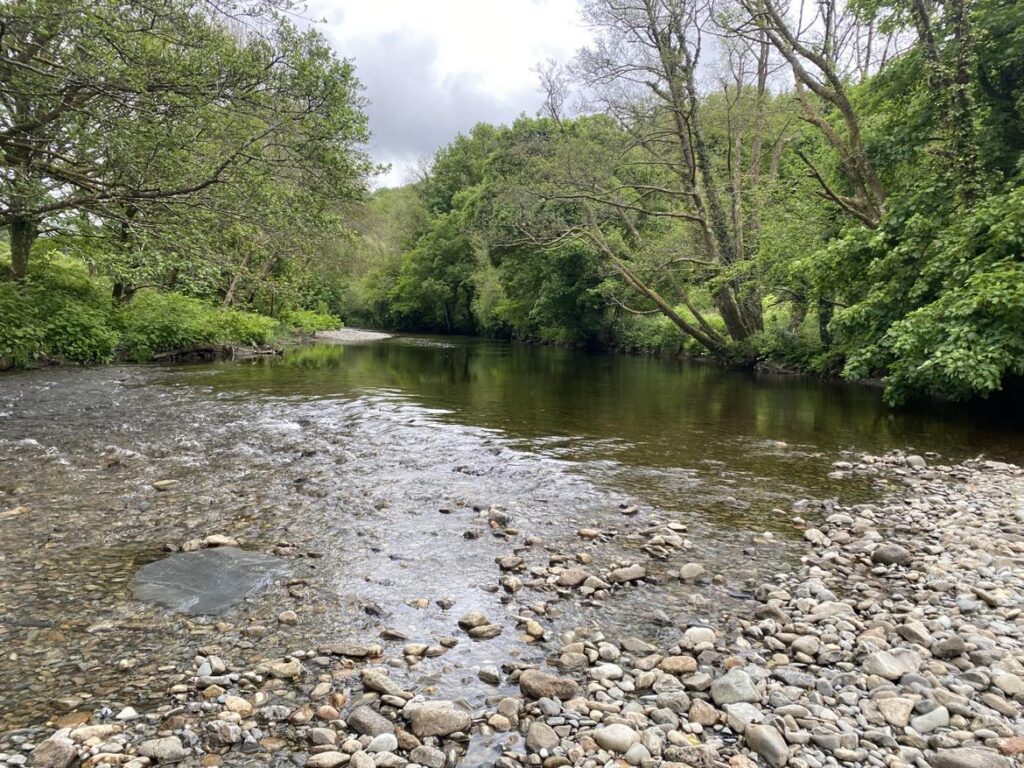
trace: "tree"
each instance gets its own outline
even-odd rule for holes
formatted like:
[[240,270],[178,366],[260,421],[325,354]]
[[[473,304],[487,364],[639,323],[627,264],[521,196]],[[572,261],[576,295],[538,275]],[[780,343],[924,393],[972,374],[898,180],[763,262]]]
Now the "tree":
[[[677,0],[594,0],[586,6],[587,17],[600,32],[596,47],[583,51],[576,64],[579,75],[630,136],[634,144],[651,157],[646,161],[667,170],[653,185],[642,184],[632,190],[640,195],[636,204],[628,203],[642,214],[655,211],[655,206],[648,207],[647,198],[662,204],[658,212],[692,224],[700,238],[702,260],[733,272],[717,289],[716,302],[732,340],[743,341],[761,328],[761,310],[756,288],[737,267],[747,257],[742,246],[742,222],[730,221],[729,207],[723,198],[741,194],[731,187],[715,163],[707,136],[696,79],[707,24],[711,21],[708,7]],[[591,196],[595,201],[621,207],[625,203],[600,191]]]
[[[1010,378],[1024,373],[1024,353],[1017,330],[1024,321],[1024,256],[1021,249],[1020,196],[1022,147],[1019,130],[1024,84],[1021,65],[1024,48],[1011,42],[1024,19],[1018,3],[975,2],[966,8],[927,3],[923,9],[902,2],[865,5],[863,12],[915,40],[909,52],[888,62],[865,86],[850,93],[856,108],[870,116],[871,131],[865,131],[865,142],[884,169],[888,196],[877,228],[845,227],[818,255],[818,271],[827,275],[838,306],[831,328],[848,377],[885,376],[889,401],[899,403],[923,393],[961,400],[998,390]],[[957,111],[964,98],[971,106],[969,116]]]
[[751,365],[764,361],[856,379],[884,376],[889,400],[898,403],[922,393],[961,400],[995,391],[1024,372],[1024,270],[1021,187],[1024,167],[1024,6],[1007,0],[833,0],[793,7],[770,0],[588,0],[585,8],[598,38],[572,65],[574,91],[588,98],[585,115],[566,116],[564,72],[550,64],[539,69],[546,96],[538,118],[521,118],[509,126],[478,126],[438,152],[429,174],[400,193],[423,206],[415,231],[396,221],[379,224],[387,246],[377,269],[366,263],[380,317],[425,328],[498,332],[536,340],[706,352],[730,364]]
[[[817,3],[809,18],[801,18],[794,22],[789,21],[789,8],[775,0],[739,0],[751,19],[749,26],[739,32],[761,41],[765,36],[790,65],[794,81],[796,98],[802,108],[804,119],[819,131],[838,155],[844,180],[849,186],[849,191],[836,189],[821,170],[805,155],[800,155],[820,185],[822,194],[848,214],[870,227],[877,227],[881,219],[886,193],[866,148],[860,118],[850,97],[850,72],[865,74],[871,72],[877,61],[885,62],[892,48],[888,39],[880,52],[872,44],[876,30],[871,24],[865,29],[852,14],[847,12],[841,0],[827,0]],[[839,121],[831,119],[827,109],[834,109],[839,116]]]
[[[598,33],[595,46],[581,52],[572,67],[590,101],[613,121],[567,121],[555,113],[550,121],[533,124],[516,153],[523,178],[517,182],[523,193],[505,196],[523,212],[506,244],[522,239],[536,247],[559,246],[569,238],[587,240],[624,284],[710,352],[723,357],[753,359],[739,347],[763,328],[761,289],[755,273],[760,221],[767,188],[776,181],[779,155],[794,131],[767,88],[773,67],[766,35],[754,46],[739,38],[728,44],[720,86],[712,96],[698,88],[707,29],[721,26],[713,7],[680,0],[594,0],[586,5],[586,16]],[[689,294],[696,288],[709,288],[725,329],[716,328]],[[562,86],[550,68],[541,72],[548,91],[548,110],[562,99]]]
[[138,232],[167,221],[171,207],[194,217],[196,209],[210,211],[230,196],[216,195],[215,187],[261,177],[238,170],[260,166],[262,174],[297,184],[319,183],[329,197],[350,197],[358,192],[370,167],[358,147],[366,140],[366,126],[352,66],[336,59],[318,32],[301,33],[271,12],[273,4],[250,3],[230,17],[203,0],[77,3],[66,0],[19,1],[6,5],[0,24],[0,146],[5,172],[0,179],[0,225],[9,228],[14,276],[25,276],[33,242],[42,232],[74,230],[101,221],[113,223],[120,247],[130,250],[139,242]]

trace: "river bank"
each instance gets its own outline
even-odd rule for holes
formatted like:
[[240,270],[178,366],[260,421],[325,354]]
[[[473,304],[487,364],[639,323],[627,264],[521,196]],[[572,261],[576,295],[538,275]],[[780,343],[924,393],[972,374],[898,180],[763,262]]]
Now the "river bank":
[[[154,362],[242,359],[276,354],[319,330],[334,329],[342,325],[336,317],[293,307],[263,307],[264,315],[255,307],[233,308],[230,302],[204,300],[177,292],[143,288],[122,293],[110,279],[95,277],[81,260],[56,255],[34,264],[31,278],[21,281],[0,280],[0,371],[59,365],[91,365],[118,362]],[[0,276],[4,271],[3,256],[0,252]]]
[[353,328],[343,328],[335,330],[317,331],[312,338],[316,341],[332,342],[337,343],[352,343],[382,341],[393,337],[394,334],[383,332],[365,330]]
[[[668,642],[585,628],[553,635],[549,622],[564,603],[607,601],[613,594],[639,596],[650,579],[710,587],[725,569],[720,562],[688,562],[670,577],[649,572],[657,553],[684,546],[686,532],[651,520],[648,513],[625,505],[615,528],[579,529],[576,550],[549,546],[498,509],[481,510],[480,519],[508,548],[494,564],[493,583],[507,609],[519,617],[518,637],[500,660],[471,670],[494,691],[478,706],[461,702],[439,678],[412,686],[402,672],[444,657],[459,645],[487,646],[504,631],[489,611],[449,611],[450,635],[433,637],[398,632],[311,647],[252,663],[264,641],[256,632],[238,655],[209,638],[196,644],[193,664],[164,669],[163,701],[143,707],[129,700],[84,703],[38,727],[10,731],[0,739],[0,764],[42,766],[121,764],[137,768],[154,763],[294,764],[310,766],[498,765],[785,766],[883,765],[892,768],[1010,768],[1024,749],[1024,642],[1022,558],[1024,551],[1024,475],[1018,467],[989,461],[930,467],[924,459],[894,454],[845,458],[833,467],[837,479],[870,478],[878,500],[848,507],[829,501],[797,500],[791,513],[806,542],[801,567],[752,586],[750,599],[721,622],[704,622],[682,629]],[[635,539],[641,549],[633,560],[602,560],[592,544],[608,537]],[[543,649],[544,660],[522,663],[519,649]],[[282,612],[277,619],[284,627],[302,616]]]

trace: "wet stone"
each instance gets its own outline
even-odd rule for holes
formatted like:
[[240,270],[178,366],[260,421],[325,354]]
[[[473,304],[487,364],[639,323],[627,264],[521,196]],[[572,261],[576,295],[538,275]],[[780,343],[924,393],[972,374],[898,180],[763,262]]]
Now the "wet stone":
[[531,724],[527,733],[526,742],[528,748],[533,751],[539,751],[543,749],[551,749],[558,745],[560,740],[558,736],[552,728],[543,722],[536,721]]
[[139,745],[139,754],[161,763],[171,763],[183,760],[188,756],[188,752],[184,747],[180,739],[175,736],[148,740]]
[[906,674],[917,672],[921,663],[920,656],[907,649],[899,649],[892,651],[881,651],[870,655],[863,661],[863,668],[866,673],[894,681]]
[[312,755],[306,762],[306,768],[336,768],[349,762],[349,756],[341,752],[330,750]]
[[469,730],[472,721],[469,714],[453,706],[451,702],[445,701],[433,701],[411,706],[407,709],[412,733],[419,737],[434,736],[446,736],[456,732]]
[[779,768],[786,765],[789,759],[789,749],[784,738],[775,727],[767,725],[750,725],[747,729],[745,735],[748,745],[770,765]]
[[373,737],[381,734],[394,732],[394,724],[389,720],[367,706],[363,705],[354,709],[347,717],[347,722],[350,728],[358,733]]
[[573,680],[550,675],[539,670],[527,670],[521,674],[519,682],[521,691],[527,696],[535,699],[546,698],[557,698],[566,700],[575,695],[578,689],[578,684]]
[[930,768],[1012,768],[1013,764],[1010,759],[1000,755],[992,750],[981,748],[958,748],[940,750],[932,759]]
[[429,768],[444,768],[446,760],[444,753],[438,749],[426,746],[420,746],[413,749],[410,754],[410,759],[414,762]]
[[755,703],[760,701],[760,696],[749,676],[743,670],[736,668],[714,681],[711,687],[711,697],[717,705],[722,706],[729,704],[744,702]]
[[619,753],[624,753],[635,743],[639,740],[639,734],[623,723],[617,723],[601,728],[594,732],[594,739],[602,748]]
[[66,768],[77,756],[77,752],[70,740],[53,737],[41,743],[29,754],[25,764],[30,768]]
[[872,552],[871,558],[873,563],[887,565],[908,565],[912,558],[911,553],[905,548],[899,545],[891,543],[887,543],[881,545]]
[[134,596],[140,600],[157,604],[176,612],[194,615],[219,615],[244,598],[256,595],[265,590],[275,578],[284,574],[288,567],[286,561],[273,556],[227,547],[218,547],[195,552],[179,553],[144,566],[137,574],[134,581]]

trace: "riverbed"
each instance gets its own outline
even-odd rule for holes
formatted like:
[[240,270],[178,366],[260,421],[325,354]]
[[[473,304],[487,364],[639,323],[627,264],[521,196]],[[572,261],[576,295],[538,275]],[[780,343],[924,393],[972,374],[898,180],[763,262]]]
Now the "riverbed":
[[[750,591],[760,581],[793,568],[800,557],[802,529],[792,524],[794,499],[839,497],[850,504],[871,494],[867,479],[829,478],[833,462],[847,451],[881,453],[897,447],[953,462],[976,455],[1019,462],[1024,455],[1022,431],[1009,420],[949,408],[893,414],[874,390],[795,378],[757,378],[693,364],[452,338],[401,336],[371,343],[317,345],[290,352],[280,359],[192,365],[44,369],[0,376],[0,731],[109,701],[156,702],[200,646],[213,645],[252,662],[331,642],[432,643],[457,633],[456,619],[472,609],[486,613],[504,631],[488,642],[461,642],[443,656],[394,673],[420,686],[433,683],[439,694],[477,704],[492,690],[476,678],[479,667],[517,656],[528,662],[545,658],[544,645],[518,642],[518,608],[494,582],[495,561],[532,535],[573,558],[582,548],[601,561],[644,561],[651,575],[643,585],[595,604],[567,603],[548,616],[552,637],[565,628],[592,625],[612,634],[641,634],[657,643],[694,621],[727,622],[750,614]],[[217,617],[190,617],[136,600],[131,585],[137,570],[185,542],[212,534],[233,537],[245,548],[287,558],[289,577]],[[685,543],[652,555],[636,537],[605,536],[580,545],[579,529],[614,531],[633,507],[640,521],[678,526]],[[685,563],[702,563],[716,580],[697,586],[667,579]],[[295,612],[296,625],[277,620],[284,612]],[[490,525],[496,508],[507,524]]]

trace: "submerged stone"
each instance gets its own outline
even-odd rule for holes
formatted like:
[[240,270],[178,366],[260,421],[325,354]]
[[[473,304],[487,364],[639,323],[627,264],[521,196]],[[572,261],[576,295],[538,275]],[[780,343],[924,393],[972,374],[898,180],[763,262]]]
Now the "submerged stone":
[[287,562],[274,556],[232,548],[213,548],[192,552],[178,553],[145,566],[136,575],[133,588],[136,599],[157,604],[177,612],[193,615],[218,615],[242,599],[258,594],[267,588],[274,578],[286,573]]

